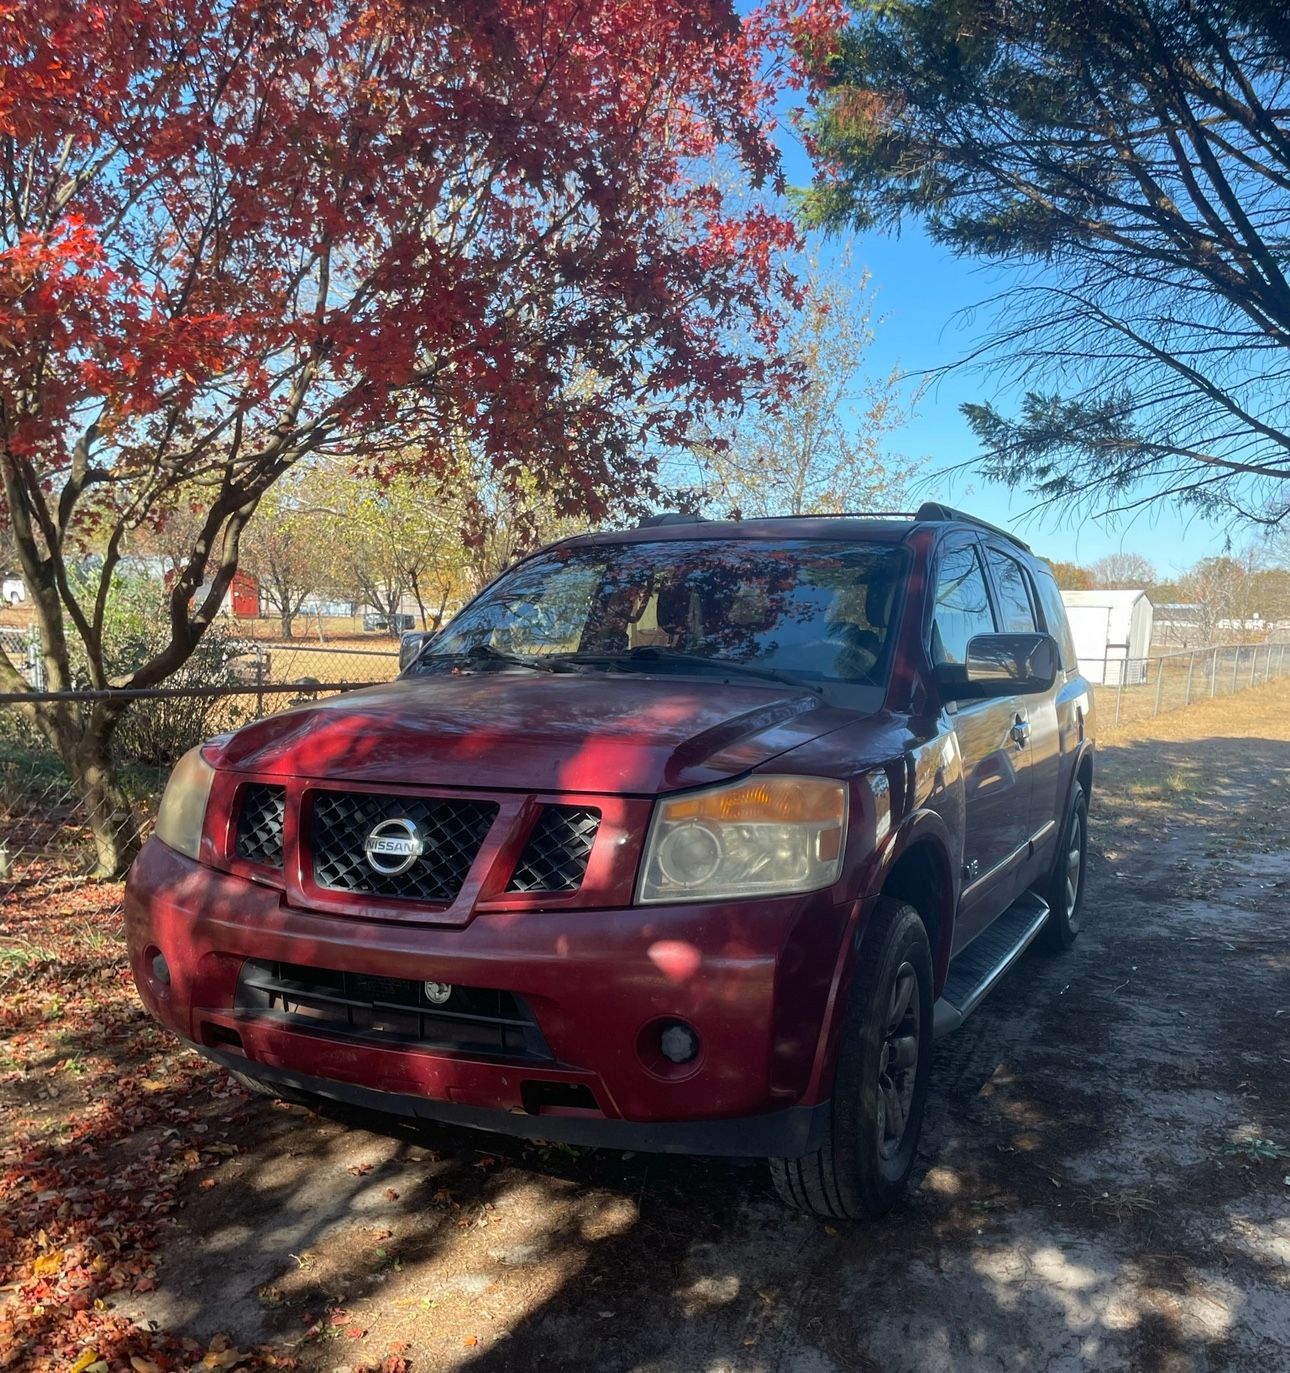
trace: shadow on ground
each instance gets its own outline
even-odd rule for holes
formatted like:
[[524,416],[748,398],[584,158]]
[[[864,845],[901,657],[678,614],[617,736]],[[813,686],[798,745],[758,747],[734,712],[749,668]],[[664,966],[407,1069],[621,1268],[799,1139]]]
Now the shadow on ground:
[[241,1152],[184,1185],[162,1249],[157,1293],[122,1301],[122,1311],[203,1337],[224,1331],[239,1349],[270,1341],[294,1345],[306,1368],[338,1368],[375,1363],[403,1343],[415,1370],[653,1370],[664,1373],[1085,1369],[1186,1373],[1225,1368],[1290,1369],[1290,1163],[1269,1152],[1290,1145],[1290,957],[1283,914],[1290,885],[1290,742],[1216,738],[1107,749],[1100,765],[1086,931],[1072,953],[1052,960],[1031,952],[963,1030],[939,1047],[918,1185],[908,1204],[878,1224],[840,1228],[780,1208],[759,1169],[716,1161],[573,1152],[368,1119],[369,1129],[256,1100],[215,1129]]

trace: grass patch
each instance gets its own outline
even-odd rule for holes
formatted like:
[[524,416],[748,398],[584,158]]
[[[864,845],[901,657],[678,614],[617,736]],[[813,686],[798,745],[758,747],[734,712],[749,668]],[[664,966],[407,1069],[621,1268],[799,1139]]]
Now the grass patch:
[[29,969],[40,964],[57,962],[56,953],[27,942],[0,941],[0,972],[10,972]]
[[1131,801],[1138,807],[1164,806],[1175,807],[1196,797],[1204,786],[1204,771],[1198,766],[1179,765],[1174,761],[1142,751],[1135,751],[1132,756],[1117,759],[1116,790],[1121,797]]
[[1290,1148],[1275,1141],[1257,1137],[1248,1137],[1230,1143],[1224,1148],[1224,1153],[1230,1156],[1240,1156],[1252,1163],[1290,1161]]

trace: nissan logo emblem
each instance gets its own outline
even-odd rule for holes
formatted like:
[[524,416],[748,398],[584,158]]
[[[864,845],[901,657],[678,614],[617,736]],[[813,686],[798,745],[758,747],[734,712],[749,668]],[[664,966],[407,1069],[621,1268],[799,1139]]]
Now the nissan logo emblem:
[[364,851],[369,866],[380,875],[397,876],[409,870],[423,853],[425,843],[415,823],[408,819],[400,817],[381,821],[371,829],[364,843]]

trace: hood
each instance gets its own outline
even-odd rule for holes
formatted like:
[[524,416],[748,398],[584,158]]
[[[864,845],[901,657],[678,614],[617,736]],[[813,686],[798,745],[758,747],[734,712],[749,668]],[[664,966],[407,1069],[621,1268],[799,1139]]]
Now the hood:
[[628,675],[479,673],[417,676],[341,695],[251,724],[207,749],[219,767],[262,774],[373,783],[501,790],[592,792],[647,795],[738,775],[855,718],[810,693],[768,683]]

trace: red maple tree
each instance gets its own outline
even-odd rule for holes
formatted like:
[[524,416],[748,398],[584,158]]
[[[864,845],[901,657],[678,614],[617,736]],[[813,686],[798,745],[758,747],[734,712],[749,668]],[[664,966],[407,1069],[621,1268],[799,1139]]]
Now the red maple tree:
[[[161,682],[190,656],[235,573],[240,533],[271,483],[312,452],[416,458],[429,472],[463,432],[500,472],[524,461],[569,509],[596,514],[649,485],[646,444],[677,442],[698,410],[774,383],[779,312],[796,289],[782,262],[795,228],[745,189],[778,181],[773,110],[787,85],[806,86],[840,19],[835,0],[776,0],[742,20],[728,0],[0,0],[0,491],[40,629],[48,688],[68,688],[78,659],[95,689],[143,688]],[[103,619],[115,572],[136,531],[178,505],[198,512],[190,551],[167,594],[171,633],[163,648],[115,679],[103,662]],[[59,751],[94,818],[101,871],[120,871],[137,838],[110,766],[110,738],[126,702],[113,696],[87,707],[58,702],[23,706]],[[68,573],[89,540],[100,556],[88,581]],[[0,654],[0,691],[23,690],[23,678]]]

